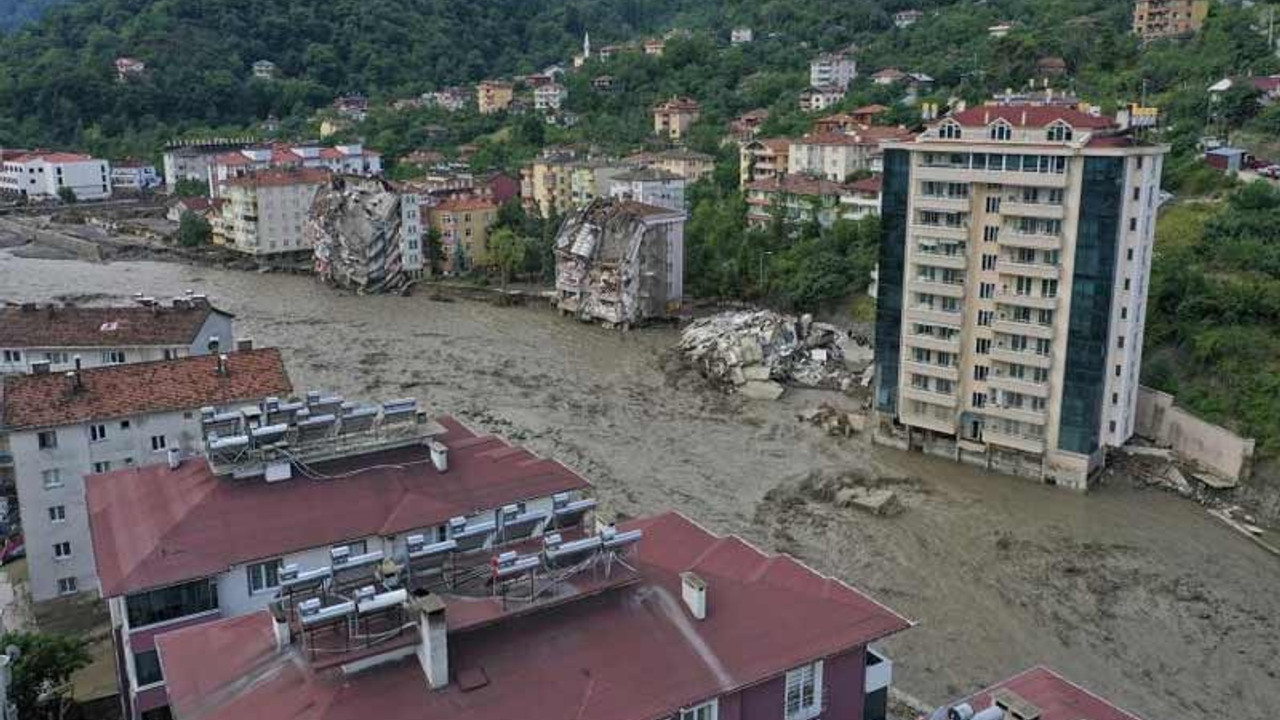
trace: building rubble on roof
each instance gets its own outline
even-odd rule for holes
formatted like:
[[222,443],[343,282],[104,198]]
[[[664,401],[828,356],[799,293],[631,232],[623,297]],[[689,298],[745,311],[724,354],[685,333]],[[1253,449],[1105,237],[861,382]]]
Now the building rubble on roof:
[[848,341],[848,337],[835,326],[814,321],[810,315],[795,317],[768,310],[726,312],[696,320],[683,331],[679,347],[686,359],[713,383],[728,390],[736,390],[752,398],[775,399],[782,394],[784,385],[838,389],[846,389],[852,385],[855,373],[870,362],[870,349]]
[[420,199],[417,194],[400,192],[398,188],[383,179],[347,175],[335,176],[330,184],[319,191],[313,203],[304,230],[306,241],[314,250],[314,268],[318,277],[335,285],[365,294],[406,292],[423,271],[422,229]]
[[562,313],[569,313],[585,320],[599,320],[607,325],[627,327],[655,319],[674,317],[680,312],[683,288],[683,233],[685,217],[681,211],[652,206],[625,199],[610,198],[596,200],[569,216],[560,229],[555,242],[557,304]]

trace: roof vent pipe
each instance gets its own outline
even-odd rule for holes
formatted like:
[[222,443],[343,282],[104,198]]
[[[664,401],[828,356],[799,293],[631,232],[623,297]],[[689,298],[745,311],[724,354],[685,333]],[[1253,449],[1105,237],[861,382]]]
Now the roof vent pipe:
[[946,716],[947,720],[972,720],[974,713],[973,707],[967,703],[962,703],[948,709]]
[[420,641],[416,651],[416,655],[430,688],[435,691],[448,686],[449,665],[448,654],[445,604],[437,595],[429,594],[414,601],[418,614],[418,620]]
[[448,471],[448,448],[443,443],[436,440],[430,440],[429,445],[431,459],[433,464],[439,472],[444,473]]
[[682,598],[694,618],[698,620],[705,620],[707,609],[707,587],[705,581],[699,576],[692,572],[684,572],[680,574],[682,587]]
[[220,339],[218,335],[213,335],[208,338],[207,347],[209,354],[217,354],[220,348]]
[[226,376],[229,374],[228,363],[228,356],[225,354],[220,354],[217,356],[216,373],[221,376]]
[[167,457],[168,465],[171,470],[175,470],[180,467],[182,461],[180,448],[169,448],[167,451]]

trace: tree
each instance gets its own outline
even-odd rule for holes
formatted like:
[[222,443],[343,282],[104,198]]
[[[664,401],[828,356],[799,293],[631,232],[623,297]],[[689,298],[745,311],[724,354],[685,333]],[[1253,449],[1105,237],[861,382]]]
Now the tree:
[[526,248],[526,242],[510,230],[504,228],[495,231],[488,237],[486,250],[488,263],[499,270],[501,281],[501,288],[505,291],[510,274],[524,263]]
[[78,198],[74,190],[68,186],[63,186],[58,188],[57,194],[59,198],[63,203],[70,204],[76,203]]
[[202,197],[208,195],[209,187],[206,182],[189,178],[182,178],[176,181],[174,194],[179,197]]
[[208,243],[212,236],[212,229],[210,223],[202,216],[189,210],[181,214],[179,229],[177,235],[178,244],[184,247],[197,247]]
[[27,632],[10,632],[0,636],[0,647],[16,647],[19,653],[12,667],[12,683],[8,694],[16,706],[19,716],[25,719],[62,717],[62,703],[70,701],[69,681],[73,673],[89,664],[91,660],[87,641],[83,638]]

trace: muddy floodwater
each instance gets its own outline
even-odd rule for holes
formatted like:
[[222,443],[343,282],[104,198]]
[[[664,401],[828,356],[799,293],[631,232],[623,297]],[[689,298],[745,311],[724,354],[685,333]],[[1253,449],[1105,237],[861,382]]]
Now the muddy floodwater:
[[[1109,486],[1085,496],[832,437],[796,420],[796,412],[838,395],[792,392],[775,404],[745,403],[716,394],[665,361],[676,331],[663,329],[620,334],[576,323],[541,307],[500,308],[477,302],[441,302],[424,298],[356,297],[332,291],[304,277],[239,273],[165,263],[91,263],[19,258],[0,250],[0,300],[50,300],[67,296],[122,301],[137,290],[164,298],[192,288],[237,315],[237,334],[282,349],[296,388],[334,389],[356,400],[416,396],[437,413],[446,413],[566,462],[595,483],[605,511],[636,516],[675,508],[717,531],[738,533],[764,548],[792,552],[819,570],[850,582],[919,623],[886,644],[900,689],[937,703],[1035,664],[1047,664],[1151,720],[1219,718],[1270,720],[1280,708],[1280,561],[1214,520],[1194,504],[1154,491]],[[832,475],[851,470],[893,478],[905,510],[891,518],[838,509],[801,485],[813,473]]]

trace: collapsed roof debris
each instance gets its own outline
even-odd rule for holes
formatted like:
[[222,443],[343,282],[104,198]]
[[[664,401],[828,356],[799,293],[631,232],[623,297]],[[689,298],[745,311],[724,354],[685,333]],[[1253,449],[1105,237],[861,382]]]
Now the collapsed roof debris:
[[327,282],[365,294],[406,292],[422,271],[421,214],[418,195],[401,193],[390,183],[380,179],[345,175],[333,177],[332,184],[318,192],[305,226],[305,237],[313,248],[316,275]]
[[775,399],[782,394],[783,384],[832,389],[846,389],[854,383],[841,342],[842,334],[835,326],[814,322],[809,314],[798,318],[767,310],[753,311],[729,311],[694,321],[682,334],[680,348],[686,358],[698,368],[702,375],[717,385],[729,390],[736,389],[751,398]]
[[683,288],[683,212],[613,198],[596,200],[567,218],[556,238],[556,285],[558,306],[562,312],[571,313],[584,320],[599,320],[610,326],[631,326],[650,319],[672,317],[680,311]]

